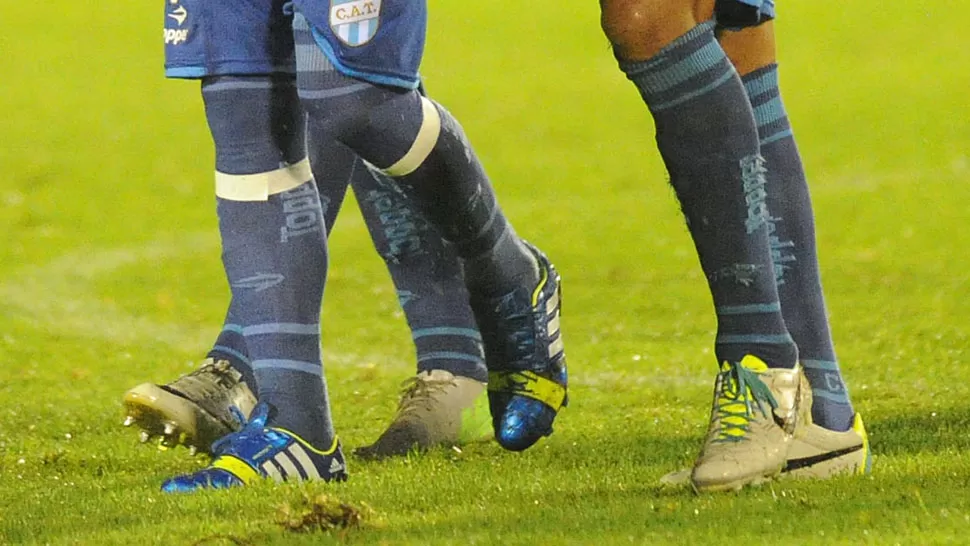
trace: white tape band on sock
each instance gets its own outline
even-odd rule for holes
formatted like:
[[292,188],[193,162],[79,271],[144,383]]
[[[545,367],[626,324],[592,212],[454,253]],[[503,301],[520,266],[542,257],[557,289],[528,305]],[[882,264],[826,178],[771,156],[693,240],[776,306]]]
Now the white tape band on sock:
[[236,175],[228,174],[217,171],[215,175],[216,195],[221,198],[233,201],[266,201],[270,195],[278,194],[296,188],[312,179],[312,175],[309,160],[305,158],[299,162],[268,172],[244,175]]
[[389,176],[396,177],[404,176],[413,172],[427,159],[437,142],[440,133],[441,123],[439,112],[433,103],[425,97],[421,97],[422,105],[422,124],[408,152],[398,161],[389,167],[382,169],[383,173]]

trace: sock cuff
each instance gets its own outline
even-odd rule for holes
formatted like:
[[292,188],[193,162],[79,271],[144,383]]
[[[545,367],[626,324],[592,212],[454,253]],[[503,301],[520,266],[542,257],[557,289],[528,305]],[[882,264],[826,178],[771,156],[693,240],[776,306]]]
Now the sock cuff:
[[749,97],[752,101],[757,98],[765,94],[773,92],[777,93],[779,84],[778,75],[777,71],[778,67],[777,63],[772,63],[751,72],[741,77],[742,82]]
[[713,20],[698,25],[669,44],[653,57],[644,61],[619,61],[620,67],[631,81],[635,83],[651,110],[663,109],[708,92],[726,82],[736,72],[715,37]]
[[751,105],[758,130],[761,146],[792,136],[792,132],[788,116],[780,95],[777,65],[773,63],[752,72],[742,77],[742,82]]
[[289,88],[296,88],[296,82],[295,75],[289,74],[270,74],[266,75],[228,76],[220,76],[207,78],[202,82],[201,89],[202,93],[207,94],[230,91],[251,90],[267,90]]

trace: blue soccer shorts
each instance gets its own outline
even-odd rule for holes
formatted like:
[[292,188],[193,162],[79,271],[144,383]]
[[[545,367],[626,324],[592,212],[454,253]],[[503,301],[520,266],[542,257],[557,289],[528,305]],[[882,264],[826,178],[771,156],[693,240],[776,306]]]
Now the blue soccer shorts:
[[336,69],[345,75],[376,84],[412,89],[419,87],[418,70],[424,50],[427,21],[427,6],[424,0],[294,0],[295,7],[309,22],[317,46],[321,48]]
[[221,75],[252,75],[295,72],[295,62],[292,29],[292,13],[284,9],[287,0],[165,0],[164,44],[165,48],[165,75],[171,78],[198,78]]

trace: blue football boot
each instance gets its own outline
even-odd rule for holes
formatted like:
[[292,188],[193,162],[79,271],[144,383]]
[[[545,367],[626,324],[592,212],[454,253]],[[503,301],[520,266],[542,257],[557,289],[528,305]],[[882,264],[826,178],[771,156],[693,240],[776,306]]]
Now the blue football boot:
[[488,391],[490,408],[495,436],[500,445],[509,450],[521,452],[552,432],[552,424],[559,410],[567,404],[567,370],[560,328],[561,295],[560,276],[544,254],[532,245],[525,243],[537,258],[541,277],[537,286],[518,288],[505,296],[484,300],[473,300],[472,304],[483,339],[489,376]]
[[230,434],[215,442],[211,448],[215,458],[209,466],[197,472],[168,479],[161,486],[162,491],[167,493],[190,492],[208,488],[219,489],[241,486],[266,477],[277,482],[317,480],[332,481],[343,481],[347,479],[347,466],[337,438],[326,452],[318,450],[295,434],[284,429],[265,426],[271,407],[261,402],[255,408],[249,420],[241,430]]

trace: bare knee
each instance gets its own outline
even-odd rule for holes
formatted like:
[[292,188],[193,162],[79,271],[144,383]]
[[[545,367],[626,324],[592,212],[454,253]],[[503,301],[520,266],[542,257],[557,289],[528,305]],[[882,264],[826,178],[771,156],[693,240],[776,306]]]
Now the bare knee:
[[631,61],[644,60],[653,56],[666,46],[702,21],[708,19],[713,12],[713,0],[600,0],[601,10],[601,25],[617,56],[622,59]]
[[740,75],[744,75],[775,62],[775,39],[773,23],[769,21],[758,26],[744,29],[739,31],[726,31],[721,34],[719,41]]

